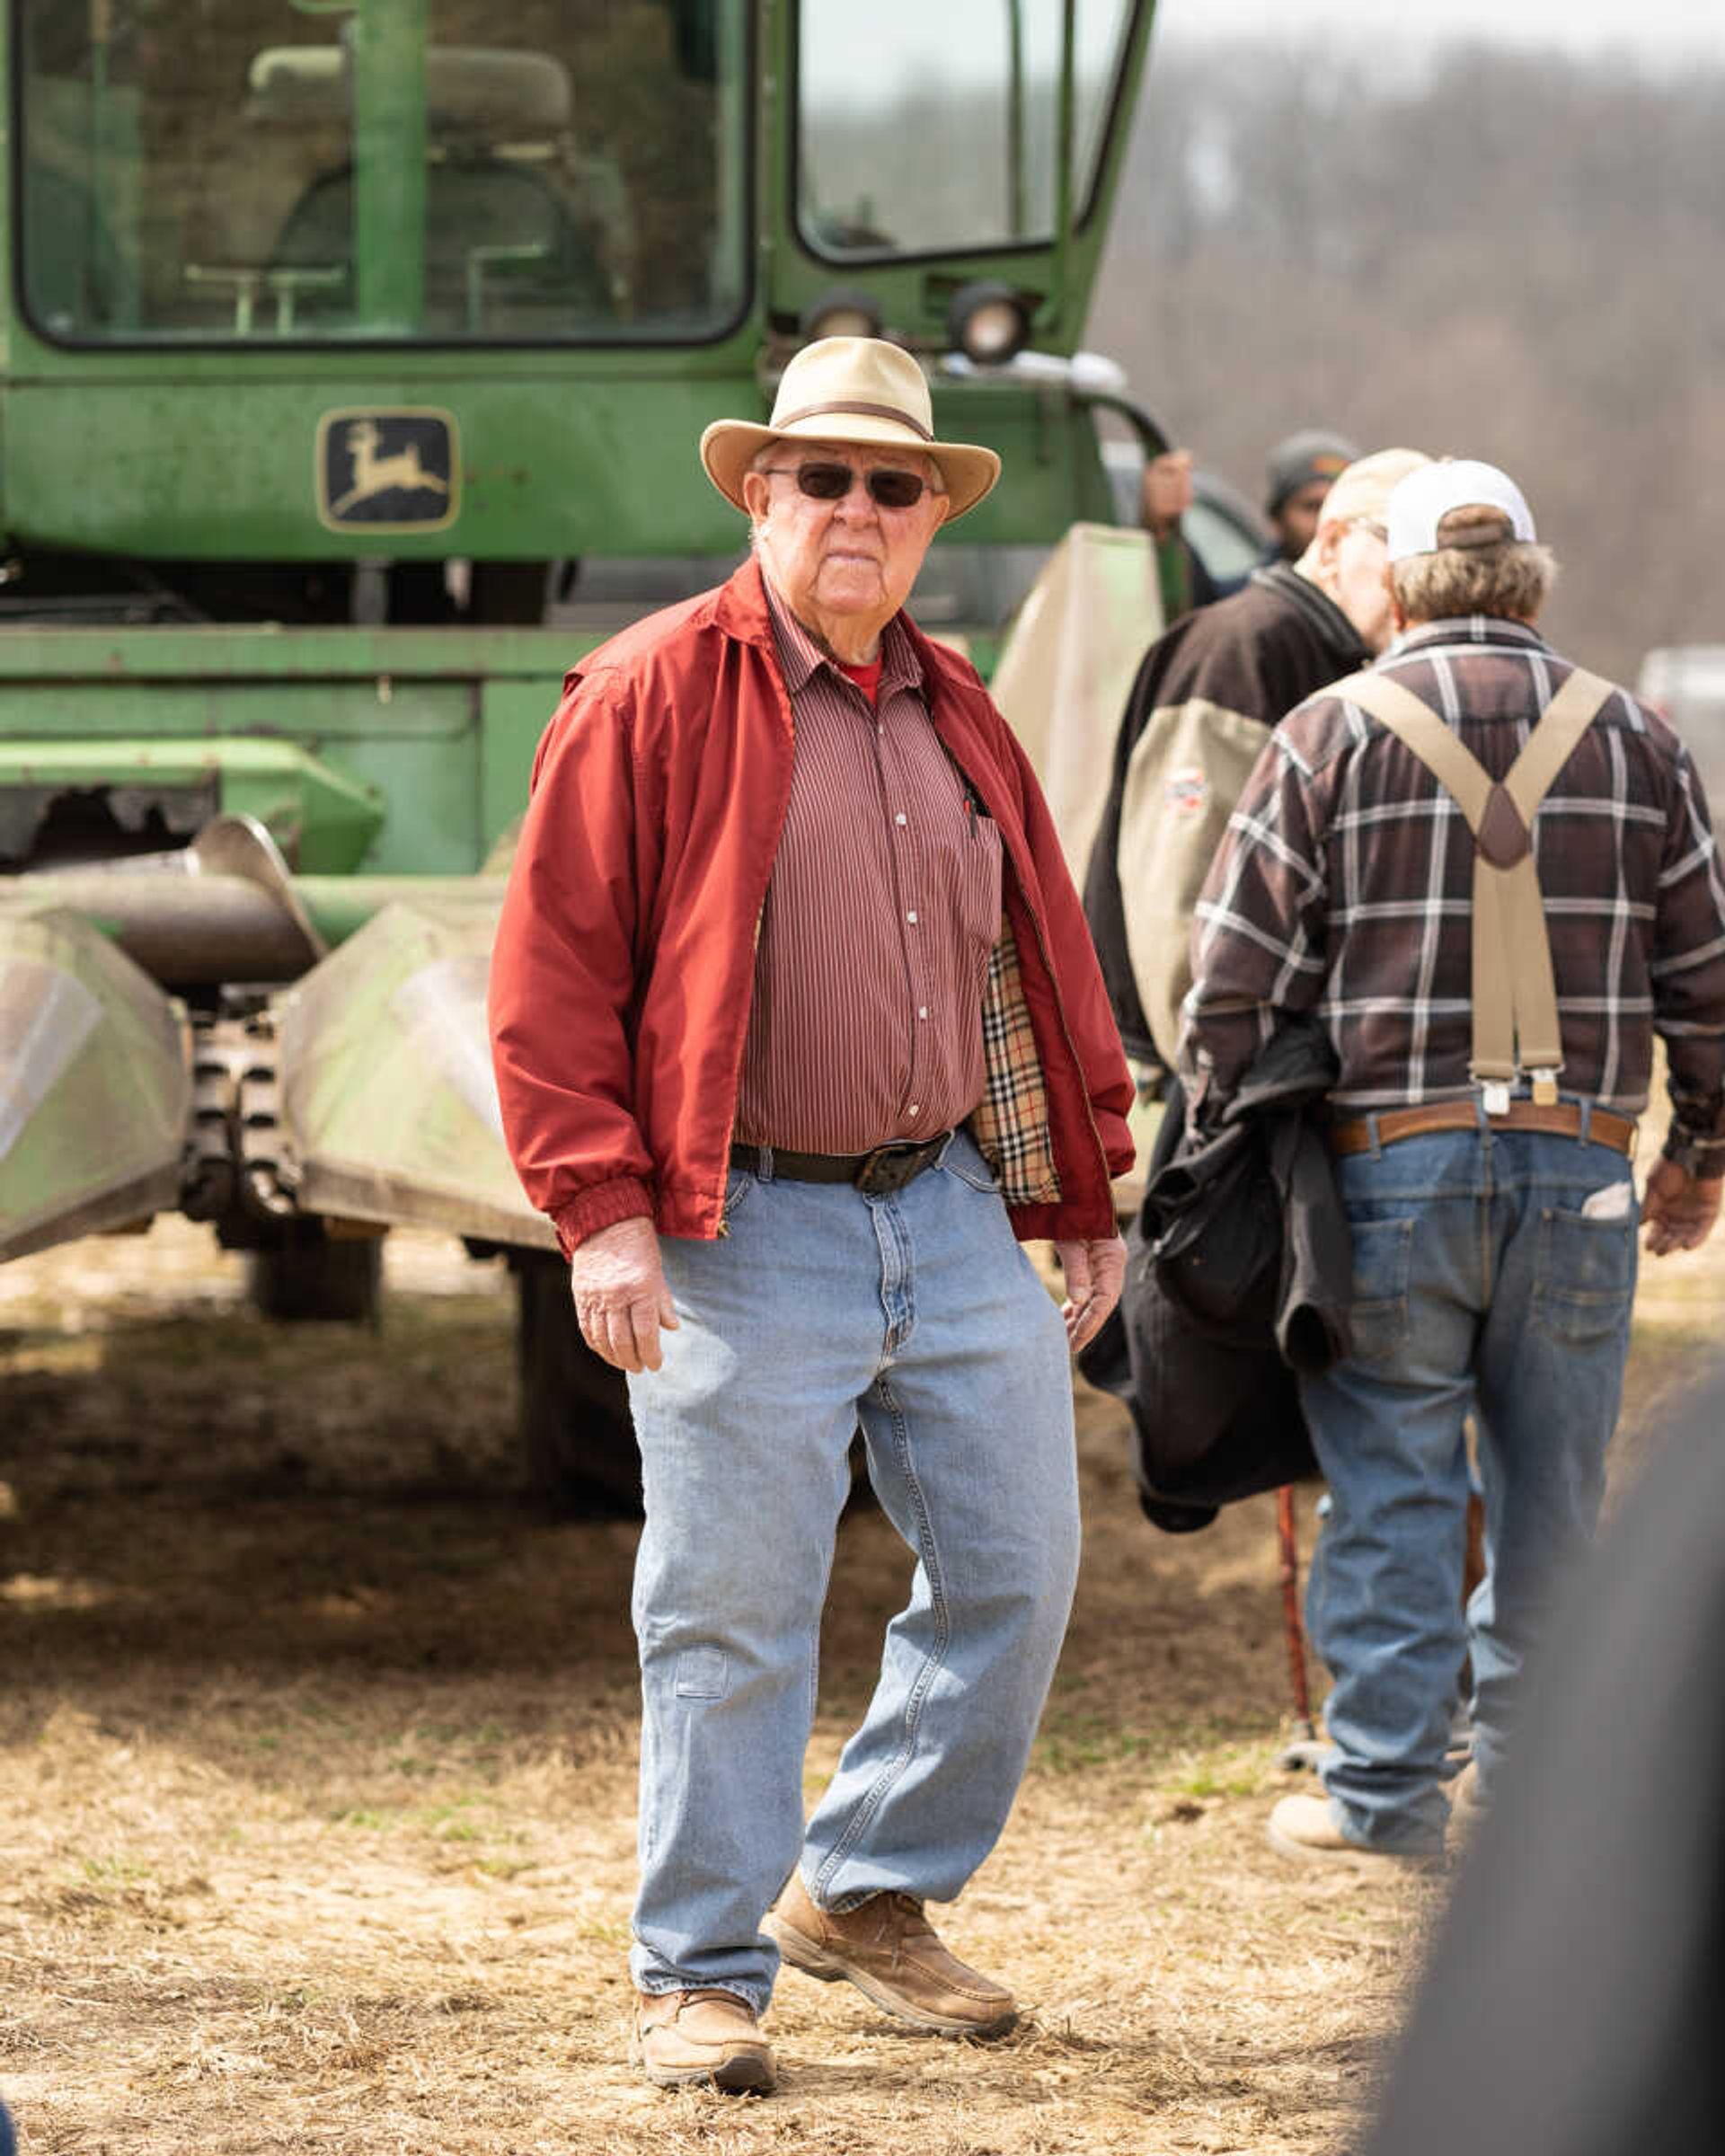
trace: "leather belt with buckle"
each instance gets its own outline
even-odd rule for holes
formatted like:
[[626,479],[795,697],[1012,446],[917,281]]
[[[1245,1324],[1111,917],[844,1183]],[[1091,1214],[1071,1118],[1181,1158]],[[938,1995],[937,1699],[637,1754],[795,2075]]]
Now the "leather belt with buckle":
[[[1371,1151],[1375,1141],[1381,1147],[1409,1137],[1455,1130],[1477,1130],[1481,1125],[1474,1103],[1468,1100],[1429,1103],[1332,1124],[1326,1134],[1331,1153],[1343,1156]],[[1631,1156],[1634,1149],[1636,1127],[1634,1121],[1596,1107],[1584,1122],[1581,1108],[1572,1101],[1542,1105],[1529,1101],[1515,1101],[1503,1112],[1488,1116],[1487,1129],[1527,1130],[1589,1140]]]
[[823,1183],[851,1184],[865,1195],[886,1195],[899,1190],[937,1161],[951,1135],[950,1128],[924,1142],[899,1141],[888,1143],[862,1154],[839,1156],[801,1153],[778,1148],[736,1143],[730,1149],[730,1165],[759,1175],[765,1171],[765,1156],[770,1156],[772,1177]]

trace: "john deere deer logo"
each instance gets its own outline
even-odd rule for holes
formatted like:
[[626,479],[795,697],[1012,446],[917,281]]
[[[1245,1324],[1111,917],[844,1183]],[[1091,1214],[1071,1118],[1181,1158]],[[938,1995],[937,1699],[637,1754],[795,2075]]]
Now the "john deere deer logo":
[[447,412],[425,411],[351,411],[325,413],[320,424],[317,462],[318,510],[323,522],[336,529],[425,531],[446,526],[455,518],[457,474],[455,421]]

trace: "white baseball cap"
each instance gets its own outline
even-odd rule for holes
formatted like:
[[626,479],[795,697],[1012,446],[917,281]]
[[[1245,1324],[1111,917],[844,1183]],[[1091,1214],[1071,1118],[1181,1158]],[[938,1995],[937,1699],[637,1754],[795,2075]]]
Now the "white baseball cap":
[[1477,460],[1452,459],[1427,464],[1399,482],[1389,494],[1386,512],[1387,555],[1391,562],[1440,551],[1439,526],[1451,511],[1475,506],[1499,510],[1508,519],[1513,541],[1532,543],[1537,535],[1527,502],[1515,482],[1498,467]]

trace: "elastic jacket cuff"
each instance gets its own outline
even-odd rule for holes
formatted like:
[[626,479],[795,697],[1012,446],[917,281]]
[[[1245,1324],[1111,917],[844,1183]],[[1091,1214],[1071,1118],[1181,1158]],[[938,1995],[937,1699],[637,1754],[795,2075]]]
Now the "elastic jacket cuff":
[[579,1245],[604,1229],[627,1219],[644,1216],[650,1220],[655,1211],[650,1186],[639,1178],[624,1176],[588,1187],[550,1214],[564,1254],[568,1258]]
[[1725,1134],[1701,1135],[1674,1121],[1663,1148],[1664,1157],[1672,1161],[1696,1180],[1714,1180],[1725,1176]]

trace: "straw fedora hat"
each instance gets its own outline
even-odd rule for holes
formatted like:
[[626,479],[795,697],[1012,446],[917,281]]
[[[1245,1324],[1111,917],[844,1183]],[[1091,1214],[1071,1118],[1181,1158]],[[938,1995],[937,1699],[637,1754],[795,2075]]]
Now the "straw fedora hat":
[[930,389],[919,364],[901,348],[880,340],[835,335],[800,349],[784,368],[769,424],[722,419],[709,425],[700,440],[701,459],[711,480],[736,508],[746,508],[741,484],[752,460],[764,445],[774,440],[842,443],[877,448],[911,448],[927,455],[938,466],[950,495],[949,523],[978,505],[999,478],[1000,458],[986,446],[942,442],[933,437]]

